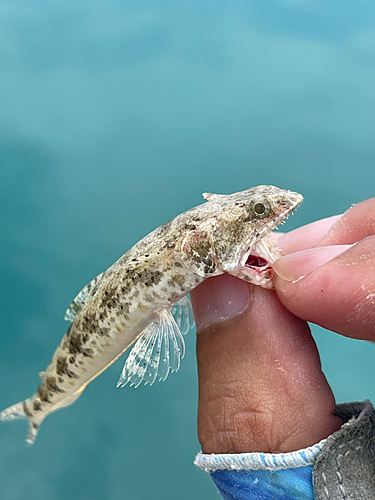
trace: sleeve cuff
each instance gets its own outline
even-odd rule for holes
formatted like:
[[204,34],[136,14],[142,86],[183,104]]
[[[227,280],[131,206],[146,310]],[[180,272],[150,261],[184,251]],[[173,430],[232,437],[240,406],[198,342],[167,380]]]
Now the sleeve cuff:
[[208,454],[198,453],[195,459],[194,464],[198,467],[207,472],[214,472],[220,470],[276,470],[303,467],[313,465],[317,456],[320,452],[326,440],[323,440],[318,443],[310,447],[296,451],[287,453],[252,453],[230,454]]
[[278,499],[299,500],[311,500],[315,499],[312,479],[313,465],[326,440],[323,440],[316,445],[296,451],[287,453],[252,453],[230,454],[206,454],[200,453],[196,456],[194,464],[210,474],[222,498],[226,500],[274,500]]

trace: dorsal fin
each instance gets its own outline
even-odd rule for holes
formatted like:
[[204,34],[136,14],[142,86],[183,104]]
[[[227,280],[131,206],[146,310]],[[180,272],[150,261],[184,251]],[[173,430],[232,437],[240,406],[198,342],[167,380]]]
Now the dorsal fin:
[[84,287],[73,300],[69,306],[65,313],[64,320],[72,322],[74,318],[81,308],[91,291],[101,280],[104,274],[104,272],[97,276]]
[[212,201],[219,198],[223,196],[223,195],[211,193],[202,193],[202,197],[206,200],[208,201]]

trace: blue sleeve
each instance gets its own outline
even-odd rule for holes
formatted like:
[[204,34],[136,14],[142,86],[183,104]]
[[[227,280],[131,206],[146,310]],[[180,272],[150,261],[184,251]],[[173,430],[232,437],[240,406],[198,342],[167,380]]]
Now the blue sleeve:
[[312,466],[307,466],[294,469],[274,470],[241,470],[237,471],[231,470],[224,470],[211,473],[211,476],[215,483],[223,499],[228,500],[274,500],[278,499],[287,500],[312,500],[315,498],[313,490],[312,479]]
[[282,454],[254,453],[210,455],[199,453],[196,458],[195,464],[210,474],[217,487],[222,498],[226,500],[315,500],[312,479],[313,464],[325,441],[324,440],[314,446],[294,452]]

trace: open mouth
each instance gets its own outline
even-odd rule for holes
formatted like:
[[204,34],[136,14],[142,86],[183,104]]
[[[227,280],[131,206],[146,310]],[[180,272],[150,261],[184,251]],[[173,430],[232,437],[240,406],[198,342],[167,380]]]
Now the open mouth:
[[269,262],[263,258],[262,257],[250,254],[247,259],[245,263],[245,267],[252,268],[263,268],[269,265]]
[[244,255],[240,268],[242,277],[254,284],[260,285],[266,288],[272,288],[272,266],[274,261],[278,258],[279,254],[275,244],[270,238],[266,236],[251,248],[249,255]]
[[269,237],[265,237],[258,242],[256,246],[252,248],[244,263],[244,267],[252,270],[258,273],[262,273],[271,268],[273,263],[278,257],[279,253],[273,241]]

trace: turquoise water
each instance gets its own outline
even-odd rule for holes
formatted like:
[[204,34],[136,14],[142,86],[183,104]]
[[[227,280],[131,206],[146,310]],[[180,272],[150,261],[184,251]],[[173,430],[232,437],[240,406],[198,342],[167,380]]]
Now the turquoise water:
[[[62,315],[79,288],[108,266],[141,237],[175,215],[201,202],[201,191],[228,193],[265,182],[301,192],[306,200],[286,227],[290,229],[318,218],[340,213],[353,204],[374,195],[375,167],[375,3],[368,1],[344,2],[315,0],[213,1],[37,1],[0,0],[0,75],[1,339],[0,360],[1,408],[31,395],[38,382],[37,373],[46,366],[66,327]],[[179,373],[152,387],[116,389],[115,384],[122,367],[121,359],[91,385],[75,405],[46,419],[34,448],[24,447],[25,422],[0,426],[0,498],[6,500],[36,499],[41,500],[208,500],[218,498],[210,478],[192,466],[193,458],[199,447],[196,437],[197,384],[193,332],[187,338],[187,354]],[[375,354],[373,345],[343,338],[314,327],[327,376],[339,401],[374,398]]]

